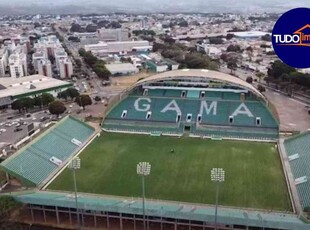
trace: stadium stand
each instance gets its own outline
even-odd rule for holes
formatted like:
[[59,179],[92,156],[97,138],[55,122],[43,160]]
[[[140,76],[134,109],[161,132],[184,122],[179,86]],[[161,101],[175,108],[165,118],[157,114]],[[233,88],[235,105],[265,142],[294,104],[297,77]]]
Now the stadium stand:
[[299,193],[300,201],[303,208],[310,207],[310,166],[309,168],[310,162],[310,131],[304,133],[290,138],[285,140],[284,144],[294,178],[298,193]]
[[[126,125],[126,121],[139,121],[144,122],[144,126],[149,125],[150,130],[152,127],[151,122],[159,122],[168,124],[181,123],[176,128],[175,132],[179,133],[179,128],[187,126],[191,123],[191,133],[198,135],[204,135],[203,131],[209,126],[219,126],[226,127],[225,132],[221,132],[221,129],[217,129],[216,135],[233,137],[238,136],[245,138],[250,134],[249,138],[256,137],[260,139],[276,139],[278,136],[278,126],[277,122],[273,117],[266,106],[260,101],[246,101],[243,103],[239,101],[234,97],[226,100],[204,100],[189,98],[181,98],[149,97],[137,97],[129,96],[122,101],[110,111],[106,117],[103,127],[108,130],[110,128],[106,125],[113,126],[113,121],[117,130],[122,130],[123,125]],[[178,123],[177,119],[178,112],[175,110],[180,110],[180,119]],[[214,134],[209,133],[214,129],[210,129],[210,132],[205,132],[206,136]],[[122,117],[123,110],[127,112],[126,117]],[[252,128],[252,130],[242,130],[240,127],[247,128]],[[165,124],[162,128],[158,127],[160,131],[164,132]],[[241,112],[236,115],[233,115],[239,108]],[[201,115],[201,120],[197,123],[198,115]],[[151,115],[146,119],[148,111]],[[135,128],[140,128],[138,123]],[[196,130],[201,130],[198,132],[193,132]],[[268,131],[265,136],[264,131]],[[190,121],[186,118],[191,117]],[[229,120],[232,115],[232,121]],[[188,96],[193,94],[186,94]],[[248,108],[249,113],[246,112]],[[205,102],[207,104],[201,104]],[[239,129],[235,129],[237,126]],[[205,110],[210,110],[209,112]]]
[[93,128],[82,122],[68,115],[33,141],[21,149],[16,153],[1,163],[1,167],[13,176],[18,178],[27,185],[31,186],[35,185],[39,185],[53,173],[58,171],[66,162],[74,154],[91,138],[95,131]]
[[265,97],[251,85],[241,80],[226,74],[213,71],[203,70],[177,70],[155,75],[137,82],[132,88],[128,89],[126,95],[121,95],[122,100],[109,109],[102,124],[103,130],[107,131],[152,133],[154,131],[164,134],[174,134],[178,135],[189,134],[196,136],[213,137],[269,140],[273,141],[279,138],[279,124],[269,109]]
[[[304,222],[296,215],[288,213],[280,213],[265,211],[245,210],[233,208],[226,208],[222,207],[218,209],[218,221],[223,224],[237,227],[232,229],[244,229],[239,226],[246,226],[250,229],[277,229],[290,230],[292,229],[305,230],[309,229],[309,224]],[[189,220],[195,222],[214,223],[214,207],[201,205],[197,206],[193,204],[189,205],[183,205],[173,202],[148,201],[146,205],[145,212],[150,221],[163,218],[165,222],[169,221],[184,223]],[[133,217],[142,215],[142,205],[140,200],[125,200],[121,198],[117,198],[104,196],[85,194],[80,194],[78,201],[81,215],[85,213],[97,213],[97,217],[102,213],[126,213],[126,217],[132,215]],[[50,208],[53,207],[64,208],[73,214],[76,206],[74,199],[67,193],[54,192],[34,191],[36,192],[20,193],[14,196],[16,200],[28,205],[32,209],[47,207],[50,211],[57,212],[57,208]],[[111,215],[114,219],[119,216]],[[53,213],[53,217],[58,214]]]

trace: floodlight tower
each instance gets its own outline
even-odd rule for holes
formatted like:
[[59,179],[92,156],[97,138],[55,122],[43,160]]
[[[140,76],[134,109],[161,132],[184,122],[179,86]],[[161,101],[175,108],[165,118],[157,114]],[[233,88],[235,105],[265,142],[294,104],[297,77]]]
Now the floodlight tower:
[[151,166],[150,163],[146,162],[141,162],[137,164],[137,174],[141,176],[142,180],[142,193],[143,215],[143,226],[144,230],[146,230],[145,212],[145,184],[144,179],[145,181],[145,176],[147,176],[149,175],[151,170]]
[[219,190],[219,186],[221,182],[224,182],[225,178],[225,171],[221,168],[213,168],[211,171],[211,181],[216,182],[216,199],[215,216],[215,228],[216,230],[218,229],[217,224],[217,218],[218,200]]
[[77,219],[78,229],[81,229],[79,213],[78,208],[78,199],[77,192],[76,175],[76,170],[80,169],[81,165],[81,161],[79,157],[76,157],[71,160],[72,161],[68,164],[68,168],[72,170],[73,172],[74,187],[75,195],[75,199],[76,211]]

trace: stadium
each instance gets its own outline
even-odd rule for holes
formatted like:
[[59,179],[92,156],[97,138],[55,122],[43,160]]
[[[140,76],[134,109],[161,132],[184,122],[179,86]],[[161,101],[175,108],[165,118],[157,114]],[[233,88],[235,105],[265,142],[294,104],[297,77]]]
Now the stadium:
[[[111,98],[104,114],[100,131],[71,116],[65,117],[1,164],[2,168],[27,187],[27,191],[14,194],[15,199],[25,204],[22,222],[35,222],[64,227],[80,225],[86,228],[111,229],[143,229],[144,219],[148,229],[213,229],[215,225],[220,229],[309,229],[309,225],[301,218],[303,208],[310,206],[310,186],[307,180],[310,174],[307,164],[310,160],[308,153],[310,149],[310,132],[304,133],[287,138],[281,137],[276,110],[254,86],[240,79],[223,73],[207,70],[193,70],[185,69],[166,72],[141,79],[115,98]],[[137,175],[137,166],[138,162],[148,162],[151,166],[148,175],[143,176],[143,193],[141,189],[141,176]],[[225,170],[225,178],[220,182],[212,182],[211,171],[215,168]],[[70,169],[71,162],[78,155],[82,164],[75,170]],[[75,201],[72,171],[76,180],[77,196]],[[141,195],[145,192],[146,201],[145,206]]]

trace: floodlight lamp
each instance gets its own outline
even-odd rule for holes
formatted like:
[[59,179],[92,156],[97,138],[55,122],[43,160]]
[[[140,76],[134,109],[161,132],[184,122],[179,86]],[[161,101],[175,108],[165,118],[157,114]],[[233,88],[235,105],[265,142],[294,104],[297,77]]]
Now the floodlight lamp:
[[137,164],[137,174],[140,175],[146,176],[150,174],[151,168],[151,167],[150,163],[146,162],[141,162]]

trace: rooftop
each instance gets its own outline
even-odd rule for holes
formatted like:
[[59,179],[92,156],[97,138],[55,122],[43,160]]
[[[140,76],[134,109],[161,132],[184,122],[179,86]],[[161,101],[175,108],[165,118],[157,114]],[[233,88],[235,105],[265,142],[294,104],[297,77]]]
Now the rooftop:
[[105,65],[108,70],[113,73],[114,72],[128,72],[137,71],[137,69],[133,64],[129,63],[118,63],[116,64],[107,64]]
[[[48,88],[61,87],[69,86],[72,84],[71,83],[48,77],[47,77],[40,75],[30,75],[32,76],[28,76],[19,78],[2,78],[1,81],[1,85],[6,88],[1,90],[0,91],[0,98],[4,97],[13,96],[17,96],[29,93],[35,93],[36,91],[45,90],[50,89]],[[36,86],[35,87],[35,89],[30,89],[30,85]]]

